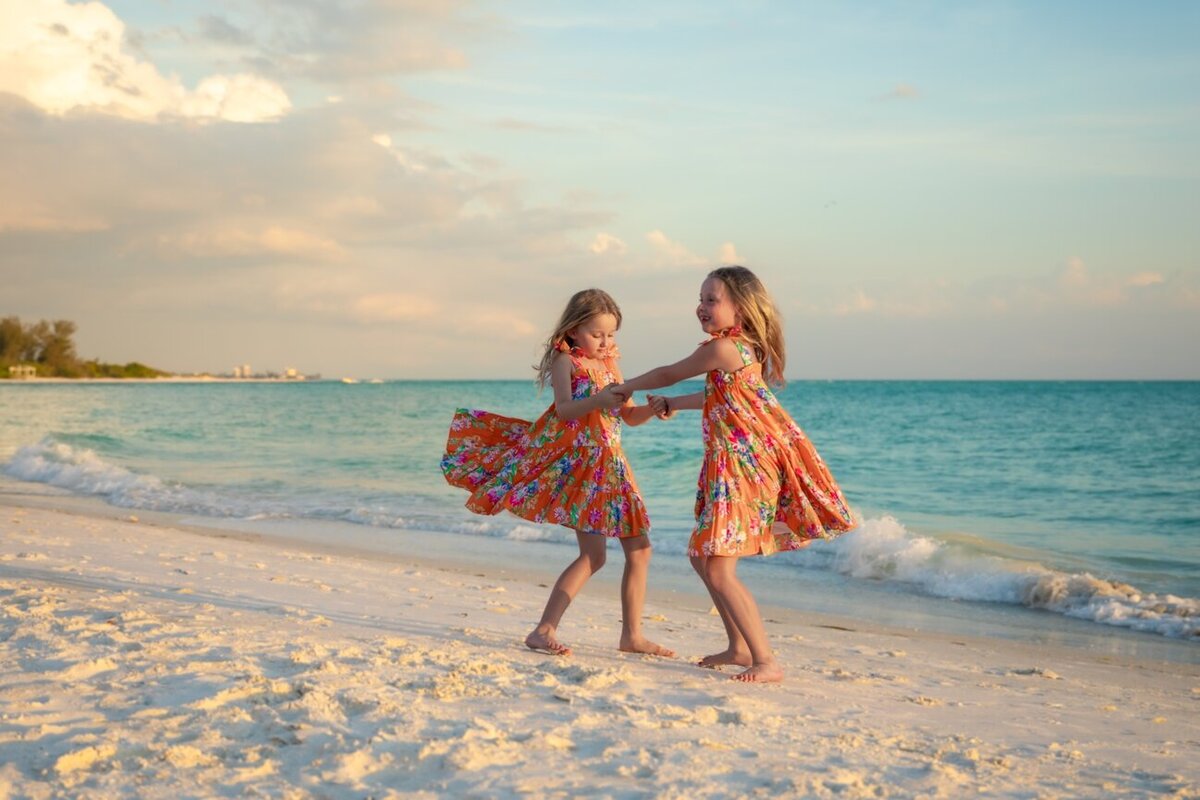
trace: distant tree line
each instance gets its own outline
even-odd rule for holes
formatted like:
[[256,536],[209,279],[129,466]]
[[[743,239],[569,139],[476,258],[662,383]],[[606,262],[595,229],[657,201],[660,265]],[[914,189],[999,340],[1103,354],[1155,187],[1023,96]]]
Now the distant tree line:
[[34,366],[39,377],[89,378],[143,378],[163,376],[169,374],[134,361],[123,365],[102,363],[97,360],[82,360],[77,356],[73,339],[77,327],[74,322],[66,320],[42,321],[24,325],[17,316],[0,319],[0,378],[10,378],[10,367],[23,364]]

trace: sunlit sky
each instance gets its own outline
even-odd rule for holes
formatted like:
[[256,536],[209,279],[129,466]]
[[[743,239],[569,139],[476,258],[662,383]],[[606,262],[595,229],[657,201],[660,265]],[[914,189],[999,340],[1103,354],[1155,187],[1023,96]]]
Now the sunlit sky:
[[1030,2],[550,2],[111,0],[0,0],[0,316],[74,320],[79,355],[113,362],[140,361],[175,372],[296,369],[329,377],[526,378],[568,295],[591,285],[609,290],[626,315],[619,337],[627,375],[685,356],[702,337],[693,313],[701,280],[712,267],[739,262],[756,271],[773,293],[786,321],[789,378],[1200,378],[1200,2]]

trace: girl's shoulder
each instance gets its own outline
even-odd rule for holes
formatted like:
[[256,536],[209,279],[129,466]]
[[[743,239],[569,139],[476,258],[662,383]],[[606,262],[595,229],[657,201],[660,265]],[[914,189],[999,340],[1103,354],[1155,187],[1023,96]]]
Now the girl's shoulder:
[[557,353],[551,368],[553,372],[557,372],[561,375],[582,376],[608,365],[609,361],[601,362],[601,366],[590,364],[588,359],[575,349],[562,350]]
[[554,355],[550,363],[550,370],[552,378],[555,374],[562,375],[568,373],[573,373],[579,369],[579,363],[577,357],[569,351],[558,350]]
[[725,372],[734,372],[755,362],[753,354],[753,349],[738,338],[730,336],[714,337],[701,343],[700,347],[709,350],[717,364],[718,369]]

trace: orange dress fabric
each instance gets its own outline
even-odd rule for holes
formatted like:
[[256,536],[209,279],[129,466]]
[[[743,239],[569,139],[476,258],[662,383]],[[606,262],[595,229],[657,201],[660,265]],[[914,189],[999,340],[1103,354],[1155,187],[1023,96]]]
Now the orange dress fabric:
[[742,556],[800,549],[816,538],[834,538],[857,524],[834,478],[803,431],[780,404],[762,376],[762,366],[733,331],[716,334],[713,339],[729,336],[742,355],[744,367],[732,372],[714,370],[706,375],[702,423],[705,451],[696,500],[696,526],[689,542],[689,556]]
[[[532,522],[557,524],[586,533],[625,539],[649,533],[649,517],[620,442],[621,423],[620,408],[596,410],[574,420],[560,421],[553,404],[534,422],[478,410],[458,409],[453,419],[441,467],[448,483],[471,492],[465,506],[478,514],[493,515],[505,510]],[[615,354],[599,366],[572,350],[571,397],[579,400],[620,379]]]

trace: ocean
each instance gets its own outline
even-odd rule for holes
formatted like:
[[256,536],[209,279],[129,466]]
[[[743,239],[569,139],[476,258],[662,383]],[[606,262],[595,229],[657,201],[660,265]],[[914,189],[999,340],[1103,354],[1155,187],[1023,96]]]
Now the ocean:
[[[1025,637],[1031,631],[1122,642],[1155,637],[1200,644],[1200,382],[1044,382],[794,381],[778,394],[831,468],[863,524],[849,535],[769,559],[746,559],[749,578],[768,588],[764,601],[788,604],[791,586],[807,586],[791,604],[825,612],[853,611],[896,626],[937,620],[947,628]],[[481,517],[464,510],[465,493],[446,485],[438,468],[449,422],[457,407],[481,408],[533,419],[551,402],[528,381],[396,381],[350,384],[327,382],[0,383],[0,471],[11,479],[63,494],[89,496],[123,509],[174,512],[213,527],[304,531],[306,536],[386,541],[399,550],[425,532],[453,534],[454,541],[504,543],[518,560],[523,552],[560,555],[563,566],[574,556],[574,533],[560,527],[534,525],[509,516]],[[685,545],[691,529],[696,477],[702,453],[698,414],[683,412],[673,420],[624,429],[623,442],[652,517],[655,569],[686,577]]]

